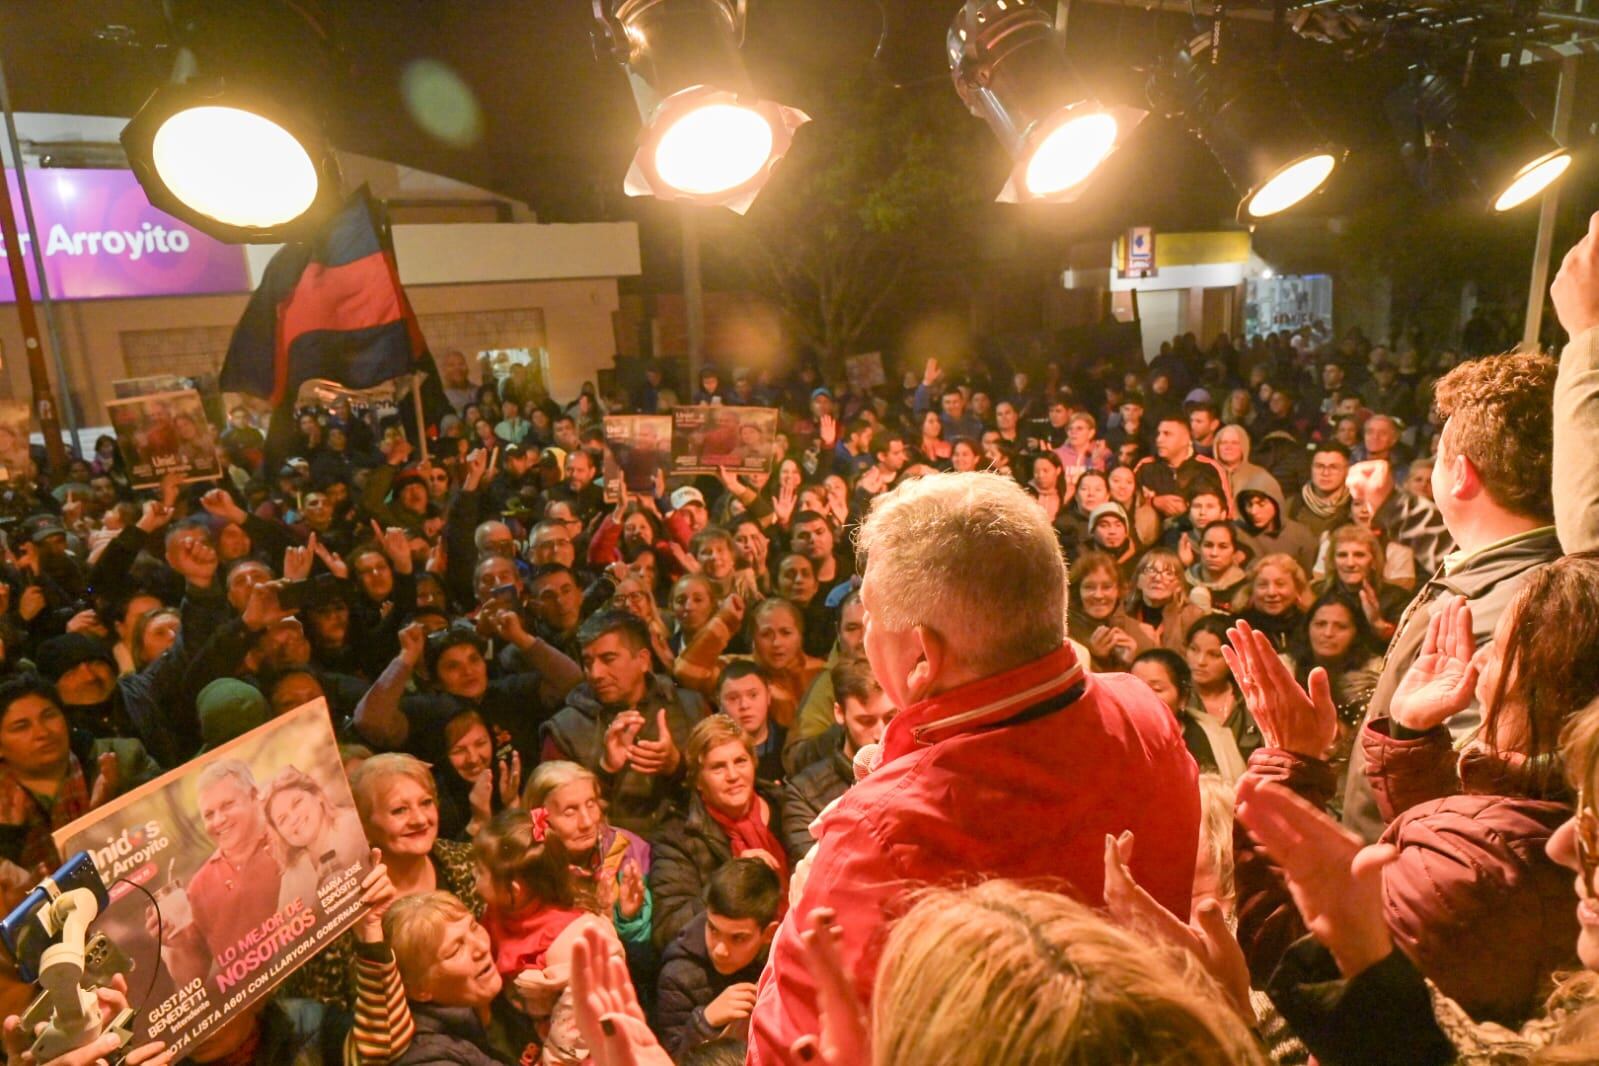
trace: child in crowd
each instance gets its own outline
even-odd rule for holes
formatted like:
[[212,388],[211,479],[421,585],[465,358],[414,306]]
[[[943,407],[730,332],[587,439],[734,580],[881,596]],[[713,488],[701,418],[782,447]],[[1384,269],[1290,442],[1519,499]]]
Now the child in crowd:
[[656,1022],[666,1047],[676,1059],[700,1044],[741,1029],[753,1006],[756,986],[777,926],[781,889],[778,876],[767,864],[756,858],[740,858],[729,861],[712,874],[705,891],[706,912],[692,921],[666,949],[660,977]]

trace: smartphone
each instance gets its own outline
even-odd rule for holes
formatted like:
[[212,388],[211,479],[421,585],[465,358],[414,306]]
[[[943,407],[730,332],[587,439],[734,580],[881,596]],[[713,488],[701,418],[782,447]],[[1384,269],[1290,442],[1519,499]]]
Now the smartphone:
[[[0,923],[0,939],[13,958],[24,981],[31,983],[37,980],[39,964],[43,951],[55,941],[54,935],[46,929],[40,917],[52,901],[52,895],[41,885],[34,889]],[[102,912],[109,903],[109,894],[89,852],[84,851],[68,859],[50,878],[62,894],[80,888],[91,890]]]
[[279,605],[284,611],[298,611],[304,606],[309,588],[309,582],[302,580],[278,582],[276,588],[276,594]]
[[491,590],[490,599],[502,602],[513,607],[518,606],[518,595],[516,586],[510,583],[497,586]]

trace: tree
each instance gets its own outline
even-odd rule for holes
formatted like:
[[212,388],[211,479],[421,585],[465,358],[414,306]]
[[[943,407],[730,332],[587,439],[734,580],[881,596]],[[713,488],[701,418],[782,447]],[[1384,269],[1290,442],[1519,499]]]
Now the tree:
[[992,158],[994,145],[978,140],[984,129],[967,116],[946,84],[898,88],[868,75],[842,84],[799,133],[789,155],[744,220],[735,223],[731,235],[757,289],[778,304],[798,338],[833,368],[851,353],[912,269],[958,255],[964,242],[957,236],[971,209],[998,188],[999,179],[980,173],[973,161]]

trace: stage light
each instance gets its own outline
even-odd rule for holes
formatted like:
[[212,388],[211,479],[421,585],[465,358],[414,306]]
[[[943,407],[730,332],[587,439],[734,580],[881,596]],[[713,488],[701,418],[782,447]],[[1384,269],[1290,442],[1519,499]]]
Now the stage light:
[[1413,176],[1432,194],[1443,197],[1457,195],[1464,184],[1481,206],[1496,212],[1508,211],[1534,199],[1567,172],[1573,160],[1571,154],[1540,126],[1517,100],[1507,79],[1479,68],[1463,80],[1434,70],[1419,70],[1388,99],[1389,117],[1401,139],[1401,151]]
[[277,243],[302,236],[337,207],[342,195],[334,153],[314,124],[262,94],[232,87],[219,79],[203,79],[165,86],[153,94],[123,130],[120,138],[130,166],[153,205],[219,239],[235,243]]
[[1027,0],[967,0],[957,13],[947,36],[948,59],[957,91],[972,113],[986,122],[1014,161],[1012,175],[998,198],[1001,202],[1071,202],[1081,194],[1088,180],[1147,113],[1134,108],[1105,106],[1082,92],[1064,54],[1062,38],[1049,14]]
[[626,68],[643,124],[639,146],[623,184],[626,194],[728,207],[740,213],[746,211],[792,143],[793,132],[810,118],[801,111],[753,96],[739,53],[743,32],[743,4],[734,0],[594,0],[596,43]]
[[[1215,91],[1223,86],[1207,85],[1189,115],[1194,127],[1240,194],[1236,217],[1244,224],[1275,216],[1301,203],[1325,186],[1345,153],[1322,138],[1276,76],[1268,71],[1234,72],[1222,71],[1218,78],[1225,79],[1225,95]],[[1202,78],[1207,82],[1219,75],[1207,71]]]

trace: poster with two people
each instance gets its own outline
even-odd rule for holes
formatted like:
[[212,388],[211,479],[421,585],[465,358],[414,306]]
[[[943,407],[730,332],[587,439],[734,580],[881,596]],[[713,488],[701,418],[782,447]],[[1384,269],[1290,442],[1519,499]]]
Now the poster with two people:
[[55,833],[54,840],[63,857],[87,851],[110,892],[110,902],[92,928],[103,933],[134,962],[128,981],[135,1016],[133,1046],[159,1039],[182,1055],[211,1034],[232,1015],[269,995],[275,986],[356,922],[362,912],[361,887],[372,857],[351,797],[325,701],[318,700],[288,713],[99,808]]

